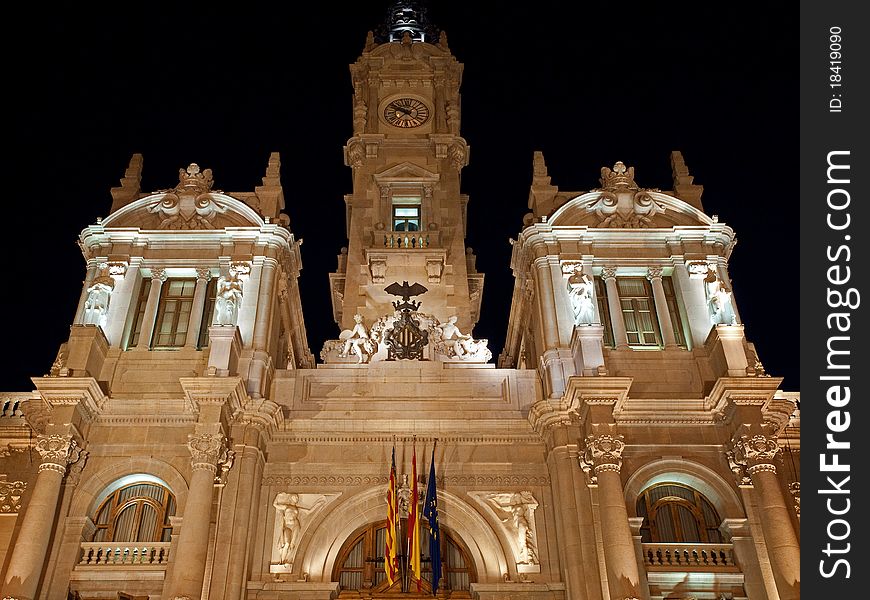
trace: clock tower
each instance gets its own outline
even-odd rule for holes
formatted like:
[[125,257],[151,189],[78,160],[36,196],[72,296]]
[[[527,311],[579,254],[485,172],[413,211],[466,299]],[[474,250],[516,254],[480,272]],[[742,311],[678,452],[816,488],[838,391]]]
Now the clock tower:
[[379,32],[369,32],[362,55],[350,67],[353,90],[352,108],[353,134],[344,147],[345,164],[353,170],[353,190],[345,198],[348,245],[340,251],[337,271],[329,275],[334,319],[343,331],[354,328],[356,314],[368,325],[394,312],[395,297],[384,290],[393,282],[420,283],[427,291],[414,298],[421,303],[418,311],[443,323],[456,316],[455,325],[468,334],[478,319],[484,276],[476,271],[473,251],[465,246],[467,196],[460,192],[461,170],[468,164],[469,146],[460,134],[460,87],[463,67],[450,52],[445,32],[436,33],[428,22],[425,9],[412,2],[397,2],[389,9],[387,22]]

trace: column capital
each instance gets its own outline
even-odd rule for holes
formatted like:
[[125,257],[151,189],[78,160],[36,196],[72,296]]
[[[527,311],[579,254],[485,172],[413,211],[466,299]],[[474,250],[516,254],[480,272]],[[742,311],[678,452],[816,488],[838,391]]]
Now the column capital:
[[196,267],[196,278],[199,282],[199,280],[203,280],[207,283],[212,277],[211,269],[208,267]]
[[656,280],[656,279],[661,280],[663,275],[663,267],[657,266],[653,266],[648,268],[647,279],[651,281]]
[[66,474],[67,466],[78,461],[82,458],[82,450],[70,434],[63,435],[57,434],[38,434],[35,448],[42,458],[38,471],[51,470],[60,473],[62,476]]
[[622,435],[602,434],[590,434],[585,437],[584,446],[580,458],[580,467],[594,480],[589,471],[597,476],[599,472],[610,471],[618,473],[621,469],[622,463],[622,454],[625,447]]
[[208,470],[216,474],[218,465],[227,461],[228,457],[226,443],[226,438],[223,434],[219,433],[209,433],[189,434],[187,447],[191,454],[191,466],[194,471],[199,470]]
[[616,279],[616,273],[619,267],[613,266],[603,266],[602,269],[602,277],[605,281],[611,279]]
[[165,268],[159,267],[153,267],[150,269],[151,273],[151,281],[159,280],[161,283],[166,281],[168,277]]
[[731,449],[726,452],[729,463],[737,481],[738,485],[751,485],[751,476],[760,472],[767,472],[776,473],[775,459],[782,450],[778,443],[776,436],[772,435],[755,434],[755,435],[743,435],[732,440]]

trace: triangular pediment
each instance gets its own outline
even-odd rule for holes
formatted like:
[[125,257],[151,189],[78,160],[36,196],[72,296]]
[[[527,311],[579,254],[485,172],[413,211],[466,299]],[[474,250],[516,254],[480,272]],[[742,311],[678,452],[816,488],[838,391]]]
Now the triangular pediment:
[[387,184],[397,182],[424,182],[433,183],[439,180],[439,174],[430,171],[413,163],[407,161],[395,165],[373,175],[375,181],[379,184]]

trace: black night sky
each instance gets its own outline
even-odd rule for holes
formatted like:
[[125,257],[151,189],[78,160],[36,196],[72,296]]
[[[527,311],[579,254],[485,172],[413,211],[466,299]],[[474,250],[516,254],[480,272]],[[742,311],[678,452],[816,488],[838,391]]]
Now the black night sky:
[[[132,4],[128,15],[79,3],[55,10],[34,2],[19,22],[7,21],[6,59],[7,142],[4,211],[9,237],[2,311],[7,339],[0,391],[31,391],[30,377],[45,375],[67,334],[80,293],[85,266],[75,242],[81,229],[109,212],[110,188],[117,185],[133,152],[144,154],[143,191],[174,187],[179,168],[194,162],[213,170],[216,189],[248,192],[261,182],[270,151],[281,152],[283,184],[293,233],[303,239],[301,289],[311,351],[318,356],[323,341],[339,333],[331,317],[327,273],[334,270],[339,249],[346,245],[343,194],[351,192],[351,170],[342,163],[342,147],[351,134],[351,83],[348,67],[362,51],[366,33],[383,22],[387,1],[378,2],[286,4],[274,10],[235,3],[230,11],[215,4],[161,11],[147,3]],[[739,240],[730,262],[735,297],[749,337],[770,374],[785,377],[784,390],[798,390],[798,55],[797,6],[787,2],[727,3],[481,3],[430,2],[430,19],[448,34],[450,49],[465,66],[462,90],[462,132],[471,147],[470,164],[463,172],[462,190],[470,195],[467,244],[475,249],[478,269],[486,274],[482,312],[474,337],[488,337],[495,356],[502,350],[513,282],[508,239],[519,233],[531,182],[533,150],[543,150],[555,186],[574,192],[598,187],[599,169],[620,160],[634,167],[639,185],[671,190],[669,152],[681,150],[696,182],[705,186],[704,209],[735,229]]]

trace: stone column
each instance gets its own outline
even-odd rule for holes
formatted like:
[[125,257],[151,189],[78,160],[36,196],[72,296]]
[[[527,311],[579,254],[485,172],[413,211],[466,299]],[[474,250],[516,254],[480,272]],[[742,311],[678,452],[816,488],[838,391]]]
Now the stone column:
[[208,552],[214,485],[218,466],[227,456],[226,437],[219,431],[195,433],[189,435],[188,448],[191,454],[191,467],[192,471],[187,502],[184,508],[184,525],[179,536],[177,550],[173,557],[173,562],[183,561],[172,572],[172,581],[168,582],[166,598],[186,597],[197,600],[201,596]]
[[229,558],[225,596],[226,600],[239,600],[244,597],[246,582],[248,547],[256,524],[251,522],[256,511],[252,510],[253,498],[255,493],[259,491],[258,464],[261,460],[262,454],[256,446],[244,446],[236,445],[237,456],[241,457],[237,482],[238,492],[233,523],[232,533],[228,550]]
[[621,435],[601,434],[591,434],[586,437],[582,465],[593,473],[598,485],[599,508],[609,591],[612,600],[627,600],[640,598],[640,580],[633,538],[629,525],[628,517],[620,475],[622,462],[621,457],[625,445]]
[[663,271],[662,267],[650,267],[648,273],[647,278],[651,283],[654,299],[656,312],[658,319],[663,342],[666,349],[672,349],[678,347],[664,289],[662,282],[662,275]]
[[534,259],[535,276],[541,316],[542,335],[545,346],[544,350],[559,347],[559,338],[552,276],[549,266],[549,257],[544,256]]
[[42,459],[29,504],[24,515],[16,543],[12,551],[4,581],[3,596],[23,600],[31,600],[35,597],[46,558],[59,498],[62,482],[69,463],[77,461],[82,451],[70,435],[50,434],[52,435],[38,435],[36,449]]
[[88,291],[98,271],[98,266],[95,264],[91,264],[87,270],[82,291],[73,322],[73,324],[81,325],[84,324],[84,308],[88,295]]
[[572,469],[578,468],[572,459],[576,458],[576,446],[573,456],[568,445],[552,448],[547,459],[551,475],[551,484],[554,501],[557,506],[557,516],[560,532],[557,536],[562,564],[562,573],[567,589],[567,594],[571,599],[582,600],[587,599],[587,590],[584,578],[584,561],[578,514],[574,495]]
[[752,436],[744,435],[734,441],[734,456],[737,464],[744,466],[752,482],[756,504],[762,515],[761,520],[762,528],[780,600],[798,600],[800,596],[800,549],[787,503],[776,475],[775,457],[781,450],[775,436],[757,434]]
[[196,284],[192,306],[189,318],[185,347],[197,349],[200,335],[204,309],[206,301],[206,296],[208,284],[211,278],[211,270],[206,267],[196,268],[197,277]]
[[148,350],[151,346],[163,282],[168,278],[163,268],[151,268],[151,286],[147,300],[142,322],[137,348],[141,350]]
[[704,281],[707,271],[707,261],[691,261],[687,263],[677,262],[674,267],[673,276],[673,281],[684,306],[692,341],[692,347],[702,347],[706,341],[712,326],[704,288]]
[[278,263],[274,258],[265,257],[261,268],[256,311],[256,318],[253,331],[253,356],[249,372],[248,385],[248,392],[255,397],[260,397],[265,391],[269,359],[267,351],[268,345],[268,335],[271,330],[273,299],[275,295],[274,284]]
[[614,342],[617,348],[628,348],[628,341],[616,278],[617,267],[603,267],[602,272],[606,287],[608,306],[611,319]]

